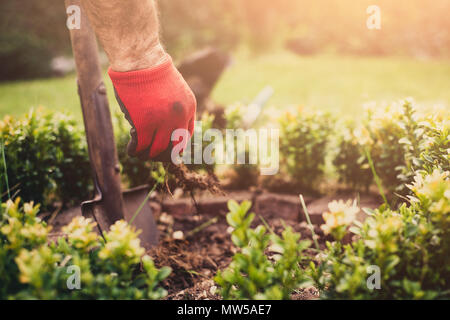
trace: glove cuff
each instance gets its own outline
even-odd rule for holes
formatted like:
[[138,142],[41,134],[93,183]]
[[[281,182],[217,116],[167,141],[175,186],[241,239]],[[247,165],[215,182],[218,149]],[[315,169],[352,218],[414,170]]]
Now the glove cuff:
[[108,70],[108,74],[110,78],[114,85],[123,86],[148,86],[148,84],[166,77],[173,73],[174,69],[176,70],[172,58],[167,53],[163,62],[157,65],[150,68],[139,70],[123,72],[119,72],[115,71],[110,68]]

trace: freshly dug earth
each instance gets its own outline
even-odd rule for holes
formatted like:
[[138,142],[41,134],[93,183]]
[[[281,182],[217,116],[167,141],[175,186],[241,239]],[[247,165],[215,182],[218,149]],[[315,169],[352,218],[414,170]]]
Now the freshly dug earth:
[[[215,285],[213,278],[218,270],[226,268],[231,261],[236,249],[232,243],[225,215],[212,215],[207,213],[183,215],[170,215],[163,213],[158,216],[158,226],[161,232],[160,245],[148,252],[158,267],[169,266],[173,269],[171,276],[163,283],[169,293],[167,299],[220,299],[219,288]],[[285,224],[291,226],[296,232],[300,232],[303,239],[312,239],[310,230],[306,222],[300,222],[293,220],[283,220]],[[297,292],[293,295],[293,299],[313,299],[318,297],[315,289],[311,288]],[[274,217],[264,218],[277,234],[281,234],[284,229],[282,220]],[[324,247],[325,237],[317,225],[314,232],[319,236],[319,243]],[[253,225],[262,224],[261,219],[257,216]]]
[[[155,216],[160,233],[159,245],[148,252],[158,267],[167,266],[172,267],[172,274],[164,281],[163,285],[168,291],[167,299],[221,299],[220,290],[215,284],[213,279],[218,270],[226,268],[231,261],[236,249],[232,243],[229,227],[226,221],[227,202],[230,198],[238,201],[251,200],[253,205],[250,211],[257,213],[252,227],[263,223],[261,217],[268,223],[275,233],[280,234],[284,229],[283,224],[292,227],[295,231],[300,233],[302,239],[312,239],[311,231],[306,221],[297,196],[262,192],[239,191],[230,193],[226,195],[212,195],[208,192],[197,195],[195,199],[187,197],[175,199],[168,197],[161,199],[157,196],[153,197],[149,203]],[[320,198],[305,197],[306,204],[320,245],[324,249],[326,240],[332,240],[325,236],[319,226],[322,222],[322,214],[327,208],[327,204],[334,199],[355,199],[356,195],[352,193],[342,193]],[[76,216],[81,214],[80,208],[76,207],[56,215],[55,219],[48,219],[53,228],[53,235],[55,239],[61,235],[61,227],[67,224]],[[313,287],[292,293],[292,299],[318,299],[318,292]],[[370,208],[376,208],[382,203],[381,198],[371,195],[359,197],[361,207]],[[312,256],[313,252],[305,252]]]

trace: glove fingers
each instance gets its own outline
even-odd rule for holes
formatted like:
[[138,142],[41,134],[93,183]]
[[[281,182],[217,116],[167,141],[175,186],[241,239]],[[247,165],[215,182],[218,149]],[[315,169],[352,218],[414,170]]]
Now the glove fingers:
[[184,129],[182,137],[176,141],[171,141],[172,135],[175,130],[171,131],[169,136],[166,132],[160,130],[156,135],[151,147],[149,157],[155,161],[167,162],[171,162],[172,151],[174,147],[181,143],[182,143],[181,149],[182,147],[183,151],[186,147],[189,137],[188,131],[185,126],[184,128],[177,128],[179,129]]
[[[137,145],[137,138],[136,131],[132,129],[130,130],[131,138],[131,139],[128,144],[127,149],[128,155],[132,157],[137,157],[141,160],[143,161],[148,160],[148,157],[152,143],[150,143],[146,148],[139,150],[138,152],[136,147]],[[149,132],[150,138],[151,137],[150,141],[152,141],[155,139],[156,129],[153,129],[153,130]],[[135,137],[132,137],[134,133]]]
[[156,135],[151,145],[150,150],[149,156],[150,158],[154,158],[157,156],[169,147],[169,144],[171,136],[167,133],[167,131],[159,129],[158,131],[157,129]]
[[138,142],[137,139],[137,133],[135,128],[133,126],[130,130],[130,140],[128,143],[127,148],[127,152],[129,156],[136,156],[136,150]]

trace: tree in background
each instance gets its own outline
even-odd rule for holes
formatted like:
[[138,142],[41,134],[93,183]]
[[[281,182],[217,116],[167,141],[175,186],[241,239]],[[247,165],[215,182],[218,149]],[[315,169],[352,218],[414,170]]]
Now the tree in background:
[[67,53],[70,48],[70,41],[65,24],[66,18],[64,5],[63,1],[42,0],[38,1],[30,0],[23,0],[19,1],[11,0],[2,0],[0,3],[0,62],[2,66],[0,73],[0,80],[13,80],[46,76],[50,75],[50,62],[53,55]]

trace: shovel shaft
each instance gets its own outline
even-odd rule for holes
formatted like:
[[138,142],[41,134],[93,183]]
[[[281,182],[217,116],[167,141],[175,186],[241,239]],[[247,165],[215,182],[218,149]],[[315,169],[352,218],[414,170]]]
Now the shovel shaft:
[[[101,217],[106,223],[107,228],[116,221],[124,218],[124,207],[120,184],[120,173],[109,106],[103,81],[101,68],[99,60],[97,42],[86,15],[81,11],[81,28],[70,30],[70,34],[78,79],[78,92],[80,97],[86,134],[90,160],[96,187],[96,198],[103,207],[106,217]],[[66,7],[73,5],[81,7],[80,0],[65,0]]]

